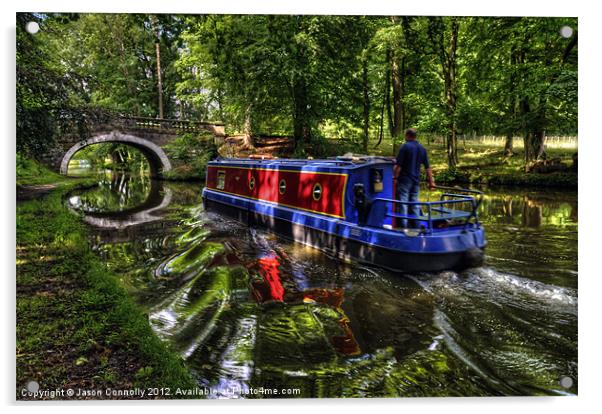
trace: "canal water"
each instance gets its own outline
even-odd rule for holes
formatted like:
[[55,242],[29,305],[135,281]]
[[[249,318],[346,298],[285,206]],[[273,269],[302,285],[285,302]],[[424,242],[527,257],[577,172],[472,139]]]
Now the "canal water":
[[[314,249],[287,241],[263,230],[251,228],[216,213],[203,211],[200,195],[202,184],[162,182],[143,177],[109,174],[99,179],[99,187],[70,193],[65,203],[81,214],[92,230],[91,244],[145,311],[155,332],[180,353],[201,387],[211,388],[210,397],[352,397],[514,395],[561,395],[577,393],[577,193],[554,190],[488,189],[480,211],[489,242],[484,266],[459,273],[450,271],[428,274],[396,274],[376,268],[339,262]],[[434,196],[423,190],[424,198]],[[270,388],[272,394],[259,393]]]

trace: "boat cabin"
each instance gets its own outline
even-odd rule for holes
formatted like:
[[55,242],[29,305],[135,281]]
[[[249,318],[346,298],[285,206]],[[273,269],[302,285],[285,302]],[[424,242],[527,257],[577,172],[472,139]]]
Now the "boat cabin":
[[[214,161],[208,165],[206,187],[215,191],[248,199],[336,218],[358,225],[395,229],[402,219],[413,219],[416,227],[431,230],[463,222],[476,216],[476,202],[473,195],[444,193],[440,202],[417,202],[423,213],[419,216],[398,213],[401,202],[395,199],[395,181],[393,177],[394,159],[384,157],[338,158],[332,159],[310,160],[282,159],[233,159]],[[459,210],[451,209],[455,207],[469,207]]]
[[257,160],[235,159],[211,162],[208,166],[206,188],[229,194],[337,218],[354,223],[358,223],[361,213],[356,205],[356,194],[362,193],[368,199],[380,197],[385,198],[393,198],[393,164],[390,159],[372,157],[362,161],[347,161],[339,159],[311,160]]

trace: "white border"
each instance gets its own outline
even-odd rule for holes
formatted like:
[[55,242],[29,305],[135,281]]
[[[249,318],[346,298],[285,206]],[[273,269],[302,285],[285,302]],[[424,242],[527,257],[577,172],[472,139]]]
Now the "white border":
[[196,404],[200,410],[263,412],[267,409],[285,410],[289,413],[313,411],[319,409],[342,411],[357,410],[362,412],[372,409],[421,412],[435,410],[446,413],[506,413],[510,411],[579,412],[592,412],[602,393],[598,389],[602,372],[600,360],[601,325],[597,303],[601,301],[600,266],[595,258],[602,256],[598,246],[602,244],[596,236],[600,229],[602,203],[595,202],[600,196],[598,177],[602,176],[598,166],[602,164],[602,139],[599,109],[602,96],[600,81],[602,70],[600,41],[602,21],[592,1],[545,1],[505,0],[497,2],[457,0],[420,1],[352,0],[335,1],[315,0],[262,1],[192,0],[147,0],[138,3],[115,0],[85,3],[80,0],[64,0],[46,1],[21,0],[16,4],[2,2],[2,61],[0,65],[2,86],[0,100],[2,119],[2,163],[5,194],[3,208],[2,264],[6,267],[2,278],[4,295],[2,325],[4,336],[1,345],[4,358],[0,388],[5,404],[14,406],[14,372],[15,238],[14,181],[15,89],[14,85],[15,11],[139,12],[172,13],[262,13],[329,14],[494,15],[579,16],[579,135],[580,155],[579,308],[579,397],[522,398],[448,398],[365,400],[241,401],[153,402],[105,402],[57,404],[16,404],[27,411],[62,412],[81,411],[82,405],[93,412],[104,412],[108,406],[132,406],[162,413],[168,405],[175,405],[186,411]]

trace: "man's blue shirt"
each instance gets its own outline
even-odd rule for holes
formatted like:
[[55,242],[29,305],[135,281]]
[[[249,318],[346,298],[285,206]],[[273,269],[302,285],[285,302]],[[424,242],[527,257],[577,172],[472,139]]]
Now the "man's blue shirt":
[[396,159],[396,163],[400,168],[399,178],[406,177],[410,178],[413,182],[418,183],[420,180],[420,166],[424,165],[427,170],[430,166],[426,149],[416,140],[406,141],[406,142],[400,149]]

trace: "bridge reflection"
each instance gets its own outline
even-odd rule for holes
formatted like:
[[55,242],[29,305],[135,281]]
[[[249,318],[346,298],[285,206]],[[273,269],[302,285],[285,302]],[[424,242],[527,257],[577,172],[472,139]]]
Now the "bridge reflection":
[[162,219],[161,212],[170,205],[174,194],[170,188],[157,181],[148,179],[141,186],[139,180],[132,184],[124,180],[124,176],[113,173],[110,181],[103,181],[96,189],[72,193],[68,199],[68,203],[71,208],[83,213],[83,220],[88,224],[98,229],[120,230],[153,222]]
[[109,215],[91,213],[84,215],[84,221],[89,224],[97,228],[118,229],[122,229],[136,225],[144,224],[158,220],[162,218],[158,212],[164,209],[171,203],[172,195],[172,191],[167,187],[163,193],[162,197],[159,204],[152,206],[144,205],[117,213],[112,213]]

